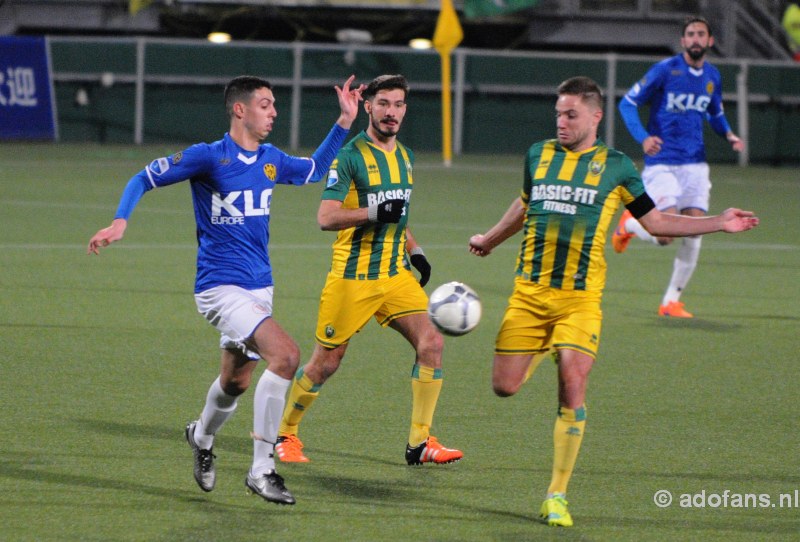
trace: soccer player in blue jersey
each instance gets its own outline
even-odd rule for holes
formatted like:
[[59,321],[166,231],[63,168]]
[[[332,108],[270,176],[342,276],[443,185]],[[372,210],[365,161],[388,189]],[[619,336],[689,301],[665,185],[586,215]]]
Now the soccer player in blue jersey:
[[567,507],[566,492],[583,438],[587,415],[585,401],[588,378],[599,348],[602,317],[601,304],[606,268],[604,253],[607,231],[617,209],[622,203],[652,235],[683,236],[723,231],[731,233],[749,230],[759,223],[752,213],[731,208],[719,215],[700,218],[660,212],[648,195],[633,162],[622,153],[608,147],[596,136],[603,114],[602,95],[597,83],[586,77],[574,77],[560,84],[556,104],[557,138],[534,144],[526,156],[522,191],[497,224],[484,233],[472,236],[468,244],[472,254],[484,256],[520,230],[524,235],[518,253],[514,287],[496,339],[492,379],[493,391],[502,398],[516,394],[544,357],[553,349],[558,369],[558,410],[553,434],[554,456],[551,480],[538,517],[550,526],[570,526],[574,523]]
[[[703,136],[704,123],[707,119],[714,131],[726,139],[737,153],[743,150],[745,144],[731,129],[723,111],[720,72],[706,60],[706,54],[714,42],[710,25],[703,17],[692,16],[685,20],[681,39],[682,53],[657,63],[628,91],[619,104],[621,115],[630,133],[642,146],[645,155],[642,176],[647,191],[660,211],[695,216],[705,216],[709,208],[710,183]],[[697,265],[701,244],[701,236],[683,237],[675,259],[671,278],[658,311],[658,315],[681,318],[692,318],[680,298]],[[616,252],[623,253],[634,236],[658,245],[669,245],[672,237],[653,236],[628,212],[624,212],[612,237],[612,244]],[[646,104],[651,107],[647,129],[640,120],[638,108]]]
[[241,76],[229,81],[224,92],[225,107],[230,118],[230,129],[220,141],[196,144],[180,152],[155,160],[131,178],[125,188],[113,222],[90,238],[88,253],[99,254],[99,249],[123,238],[133,208],[147,191],[189,180],[193,199],[198,243],[195,299],[199,312],[220,332],[221,363],[220,374],[210,387],[200,417],[186,426],[185,437],[194,454],[194,478],[203,491],[213,491],[216,477],[213,449],[214,436],[236,410],[238,397],[247,390],[259,358],[268,363],[255,388],[253,432],[254,446],[253,463],[244,481],[248,489],[268,501],[283,504],[295,504],[295,497],[286,489],[283,478],[276,473],[273,453],[286,392],[299,363],[299,347],[273,318],[273,279],[268,250],[271,197],[276,184],[303,186],[323,179],[357,116],[363,85],[351,89],[354,75],[336,90],[341,113],[330,132],[310,158],[290,156],[269,144],[260,143],[271,133],[277,112],[270,82],[255,76]]
[[[318,396],[322,386],[338,369],[354,335],[374,317],[379,324],[396,330],[413,346],[416,355],[411,372],[412,413],[405,459],[409,465],[451,463],[460,460],[464,454],[459,450],[445,447],[431,433],[434,412],[442,385],[442,361],[443,339],[427,316],[428,298],[422,288],[430,276],[430,267],[421,248],[407,228],[409,202],[413,189],[413,153],[396,139],[407,110],[408,83],[403,75],[382,75],[371,81],[364,91],[364,108],[370,124],[341,150],[330,172],[317,216],[321,229],[338,232],[333,248],[332,264],[321,296],[315,338],[317,343],[308,363],[298,371],[290,390],[275,450],[282,462],[307,462],[298,433],[300,421]],[[418,283],[410,269],[412,264],[422,275]]]

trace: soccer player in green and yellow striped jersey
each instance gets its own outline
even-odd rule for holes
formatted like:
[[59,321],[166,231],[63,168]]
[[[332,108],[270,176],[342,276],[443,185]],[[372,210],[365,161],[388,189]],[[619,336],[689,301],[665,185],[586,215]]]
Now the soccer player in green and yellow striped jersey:
[[558,370],[558,412],[554,430],[554,457],[551,482],[540,511],[540,519],[549,525],[570,527],[573,523],[566,501],[566,491],[582,441],[586,420],[585,396],[588,377],[598,350],[602,317],[600,306],[606,271],[604,247],[611,219],[621,203],[651,234],[677,237],[723,231],[732,233],[749,230],[759,222],[750,212],[732,208],[719,215],[699,218],[661,213],[655,207],[629,157],[606,146],[596,135],[602,116],[602,94],[596,83],[587,77],[574,77],[560,84],[556,104],[557,138],[532,145],[526,157],[523,189],[497,224],[485,233],[470,238],[470,252],[485,257],[498,245],[521,230],[523,237],[518,255],[514,288],[496,339],[492,382],[495,393],[503,398],[515,394],[545,356],[554,349]]
[[[396,140],[394,150],[390,153],[376,145],[366,132],[362,131],[341,150],[331,168],[328,183],[322,198],[342,203],[342,209],[356,209],[395,199],[409,200],[413,186],[412,170],[414,157],[412,152]],[[374,279],[395,276],[404,267],[409,267],[405,257],[407,213],[403,213],[397,223],[370,223],[340,230],[333,246],[331,273],[335,276],[347,279]]]
[[[341,150],[331,168],[318,213],[318,221],[322,229],[339,232],[333,246],[332,265],[321,295],[316,332],[316,345],[309,362],[298,371],[290,390],[275,450],[282,462],[307,462],[298,433],[299,423],[318,395],[321,386],[338,368],[352,337],[373,317],[382,325],[398,330],[414,347],[417,356],[411,371],[412,406],[411,424],[404,458],[409,465],[450,463],[462,459],[462,451],[444,447],[430,432],[435,408],[442,385],[442,338],[427,316],[428,298],[422,288],[430,276],[430,266],[407,226],[409,203],[413,186],[413,153],[396,139],[406,111],[407,83],[402,75],[384,75],[373,80],[364,91],[364,108],[369,117],[369,126]],[[411,264],[421,273],[418,283],[410,269]]]

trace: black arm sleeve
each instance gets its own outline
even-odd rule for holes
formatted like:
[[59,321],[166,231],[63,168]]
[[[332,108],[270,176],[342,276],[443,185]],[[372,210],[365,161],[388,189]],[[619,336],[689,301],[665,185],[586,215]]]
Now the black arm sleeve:
[[625,207],[630,211],[634,218],[638,219],[648,213],[656,206],[647,193],[644,193]]

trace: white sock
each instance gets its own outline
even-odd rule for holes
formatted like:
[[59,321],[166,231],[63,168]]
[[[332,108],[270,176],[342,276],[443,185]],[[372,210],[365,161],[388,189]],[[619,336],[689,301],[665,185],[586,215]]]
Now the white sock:
[[624,226],[626,230],[630,233],[634,233],[636,236],[644,241],[654,244],[659,245],[657,238],[653,236],[648,232],[645,229],[636,219],[631,217],[625,222]]
[[263,373],[256,387],[254,398],[254,421],[253,426],[254,450],[253,463],[251,469],[251,476],[258,477],[275,468],[274,455],[274,448],[285,404],[285,397],[291,383],[291,379],[285,379],[266,369]]
[[214,435],[233,414],[236,409],[238,397],[229,395],[225,393],[221,386],[219,376],[210,387],[208,391],[205,405],[195,429],[194,435],[196,444],[202,449],[210,449],[213,445]]
[[670,282],[662,301],[662,305],[678,301],[682,292],[688,283],[696,267],[699,257],[702,237],[699,236],[695,237],[686,237],[682,239],[682,243],[678,250],[674,261],[673,272]]

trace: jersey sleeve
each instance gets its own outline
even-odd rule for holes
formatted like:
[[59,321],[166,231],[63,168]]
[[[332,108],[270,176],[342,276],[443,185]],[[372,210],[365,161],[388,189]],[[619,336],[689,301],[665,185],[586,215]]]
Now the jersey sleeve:
[[667,69],[667,60],[655,64],[648,70],[644,77],[635,83],[628,91],[623,98],[638,107],[648,102],[653,95],[663,84],[664,76]]
[[622,202],[635,218],[639,218],[647,213],[655,207],[655,204],[647,193],[640,175],[633,162],[626,156],[622,155],[621,172],[621,182],[619,186]]
[[114,218],[128,219],[136,206],[145,193],[151,189],[181,182],[206,169],[210,161],[211,150],[207,144],[198,144],[180,152],[154,160],[130,179],[123,192]]
[[318,182],[325,178],[326,174],[343,143],[349,131],[335,124],[326,137],[310,157],[301,157],[291,156],[273,147],[280,157],[281,163],[280,173],[276,179],[277,184],[301,185]]
[[316,170],[316,166],[312,158],[306,157],[302,157],[292,156],[270,145],[273,154],[272,159],[276,160],[278,167],[274,181],[276,184],[293,185],[297,186],[306,184],[310,182],[315,178]]
[[638,107],[648,102],[658,88],[662,85],[664,69],[663,61],[651,67],[642,79],[635,83],[628,91],[620,101],[618,108],[622,118],[630,134],[637,142],[642,143],[649,135],[640,118]]
[[724,112],[722,93],[721,76],[717,70],[712,80],[714,87],[708,107],[706,111],[709,123],[713,130],[719,135],[725,137],[731,129]]
[[533,177],[531,177],[531,164],[534,159],[530,156],[533,152],[533,147],[532,147],[525,156],[525,170],[522,177],[522,189],[519,195],[520,198],[525,205],[529,205],[531,198],[531,190],[533,186]]
[[354,168],[352,163],[353,157],[350,153],[340,152],[332,164],[328,176],[327,184],[322,194],[322,200],[331,200],[344,201],[350,190],[354,175]]
[[205,143],[198,143],[184,150],[171,155],[153,160],[143,171],[152,187],[161,187],[184,181],[204,171],[208,171],[213,163],[214,152],[211,146]]

